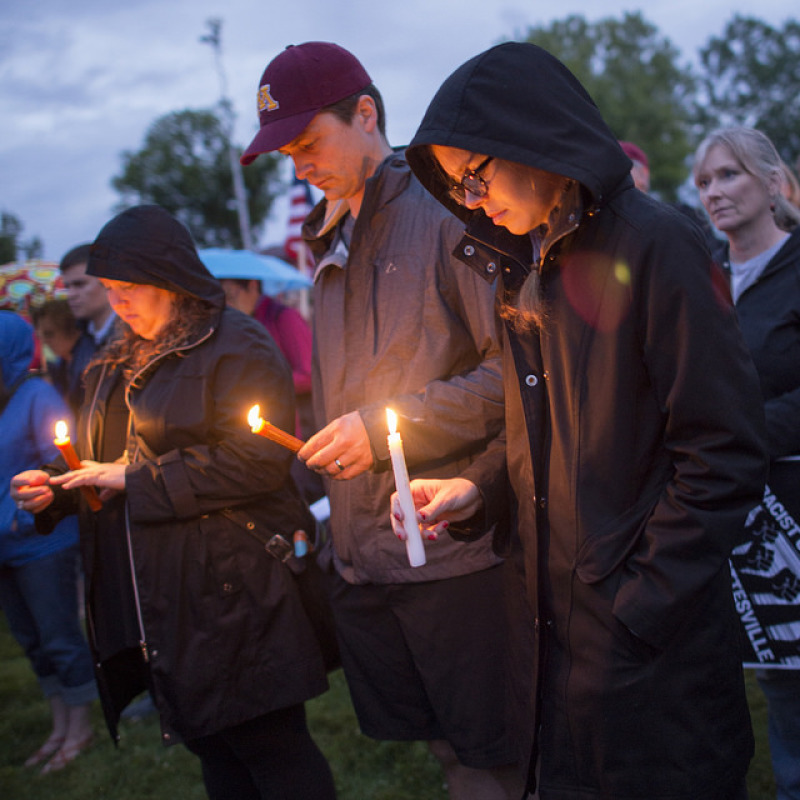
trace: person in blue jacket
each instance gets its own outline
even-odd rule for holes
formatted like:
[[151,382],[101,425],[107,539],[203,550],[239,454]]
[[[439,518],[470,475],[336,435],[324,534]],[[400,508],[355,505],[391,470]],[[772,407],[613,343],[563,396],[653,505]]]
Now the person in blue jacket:
[[76,516],[65,517],[49,537],[36,534],[33,514],[19,507],[10,494],[10,478],[22,469],[36,467],[59,456],[53,441],[55,422],[63,419],[69,424],[72,418],[64,400],[47,381],[28,372],[34,352],[33,328],[20,316],[7,310],[0,312],[0,504],[0,601],[10,630],[25,653],[50,704],[53,728],[46,742],[25,762],[27,767],[44,763],[42,773],[61,770],[92,742],[90,707],[96,693],[92,659],[81,628],[78,610],[77,568],[78,564],[78,530]]

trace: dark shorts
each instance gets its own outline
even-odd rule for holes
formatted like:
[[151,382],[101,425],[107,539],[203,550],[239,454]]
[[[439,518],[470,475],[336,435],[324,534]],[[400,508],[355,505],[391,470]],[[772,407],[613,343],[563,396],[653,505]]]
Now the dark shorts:
[[519,758],[520,693],[509,678],[509,657],[520,655],[509,653],[508,618],[506,608],[504,566],[498,566],[478,573],[437,581],[411,584],[351,585],[334,574],[332,596],[344,670],[362,733],[379,740],[448,740],[463,765],[481,769],[516,763]]

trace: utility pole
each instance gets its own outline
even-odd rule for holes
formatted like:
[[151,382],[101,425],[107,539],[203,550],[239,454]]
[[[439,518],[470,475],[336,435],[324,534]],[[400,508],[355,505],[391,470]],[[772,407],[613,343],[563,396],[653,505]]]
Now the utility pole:
[[244,249],[254,250],[251,233],[250,222],[242,170],[238,155],[233,144],[233,139],[235,116],[231,100],[227,97],[227,83],[221,55],[221,37],[222,19],[214,18],[206,21],[209,30],[208,34],[200,37],[200,42],[208,44],[214,49],[216,65],[220,81],[222,120],[222,127],[228,143],[228,152],[240,229]]

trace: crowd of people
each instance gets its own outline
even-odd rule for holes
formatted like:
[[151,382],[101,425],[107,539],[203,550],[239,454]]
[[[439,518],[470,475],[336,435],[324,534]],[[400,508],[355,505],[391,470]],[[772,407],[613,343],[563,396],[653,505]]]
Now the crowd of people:
[[[313,557],[333,616],[340,662],[362,732],[377,740],[425,741],[442,768],[451,800],[634,800],[744,800],[753,744],[729,560],[766,485],[800,450],[800,213],[791,171],[765,135],[751,128],[720,128],[699,144],[692,173],[707,220],[652,196],[648,155],[635,143],[617,138],[578,79],[552,55],[534,44],[507,42],[467,60],[441,84],[408,148],[396,151],[387,140],[384,100],[360,60],[333,42],[309,42],[284,49],[269,62],[258,83],[259,130],[240,160],[278,151],[324,195],[302,227],[315,261],[312,327],[247,280],[217,280],[207,271],[185,226],[157,205],[130,207],[61,261],[67,296],[35,310],[35,332],[53,357],[47,376],[29,376],[34,330],[16,314],[0,311],[0,429],[10,431],[0,459],[0,604],[52,707],[53,731],[26,766],[62,770],[93,741],[88,709],[98,694],[112,739],[126,707],[143,693],[155,704],[164,744],[183,743],[197,758],[211,799],[335,798],[334,777],[306,722],[304,702],[327,690],[326,662],[299,576]],[[769,705],[770,744],[779,800],[800,798],[800,672],[793,669],[757,673]],[[416,514],[412,520],[396,493],[386,409],[397,413]],[[298,454],[250,431],[246,410],[258,403],[275,426],[302,436]],[[331,511],[317,549],[306,555],[291,544],[320,530],[307,504],[325,493]],[[52,443],[55,417],[69,424],[81,465],[65,464]],[[405,546],[413,525],[423,531],[426,563],[412,566]],[[81,572],[88,641],[81,631],[76,585]],[[297,415],[294,398],[310,398],[314,415]]]

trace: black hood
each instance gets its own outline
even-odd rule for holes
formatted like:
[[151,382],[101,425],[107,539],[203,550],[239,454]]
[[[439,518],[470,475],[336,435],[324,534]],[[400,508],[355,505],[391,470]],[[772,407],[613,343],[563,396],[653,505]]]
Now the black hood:
[[577,180],[589,194],[593,205],[601,205],[610,192],[628,176],[632,165],[587,92],[571,72],[550,53],[531,43],[508,42],[494,47],[468,61],[447,78],[435,95],[406,153],[411,168],[428,190],[462,220],[468,221],[474,213],[456,203],[448,194],[449,183],[431,155],[429,146],[433,144],[455,147],[474,153],[523,164]]
[[202,299],[216,307],[224,307],[224,290],[199,258],[195,244],[187,228],[166,210],[156,205],[142,205],[125,210],[104,226],[91,246],[86,274],[108,279],[153,286]]

